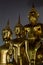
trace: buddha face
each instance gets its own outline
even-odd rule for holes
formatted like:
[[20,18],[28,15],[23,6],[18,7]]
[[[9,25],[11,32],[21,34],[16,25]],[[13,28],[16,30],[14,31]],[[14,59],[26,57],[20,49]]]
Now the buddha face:
[[15,33],[18,34],[20,33],[20,28],[18,26],[15,30]]
[[34,23],[32,24],[36,23],[36,19],[37,21],[36,17],[32,16],[30,18],[31,23]]
[[3,38],[6,39],[10,38],[11,36],[11,35],[10,31],[6,30],[7,31],[3,31]]
[[42,32],[41,27],[42,26],[35,26],[34,29],[36,35],[41,35]]

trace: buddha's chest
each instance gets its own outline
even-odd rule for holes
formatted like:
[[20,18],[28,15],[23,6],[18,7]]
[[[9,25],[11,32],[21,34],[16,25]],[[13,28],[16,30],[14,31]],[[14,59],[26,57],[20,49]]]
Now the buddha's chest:
[[40,35],[42,32],[41,26],[39,25],[37,26],[30,27],[32,26],[25,28],[25,31],[29,34],[36,34]]

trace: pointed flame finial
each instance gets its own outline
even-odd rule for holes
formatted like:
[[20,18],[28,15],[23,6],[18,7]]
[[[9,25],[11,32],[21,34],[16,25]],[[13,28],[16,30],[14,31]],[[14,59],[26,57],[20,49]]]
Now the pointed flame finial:
[[18,23],[19,25],[20,23],[20,16],[19,14]]
[[33,2],[32,8],[35,8],[35,6]]
[[7,25],[9,28],[9,20],[8,18]]

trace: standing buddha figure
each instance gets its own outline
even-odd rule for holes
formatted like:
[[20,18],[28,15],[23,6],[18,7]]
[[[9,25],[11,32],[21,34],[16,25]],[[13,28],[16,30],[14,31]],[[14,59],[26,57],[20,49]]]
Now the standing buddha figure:
[[[41,24],[40,23],[37,23],[39,15],[36,9],[35,8],[34,4],[33,4],[31,11],[29,12],[28,19],[29,19],[29,24],[28,24],[24,26],[24,29],[25,29],[25,35],[26,35],[26,37],[28,39],[28,47],[30,48],[28,50],[29,59],[30,59],[29,64],[30,65],[32,64],[35,65],[36,53],[37,52],[36,49],[38,49],[40,45],[40,38],[42,33]],[[36,45],[39,45],[39,46]],[[37,46],[37,47],[36,46]]]
[[0,47],[1,51],[0,49],[1,56],[0,59],[1,57],[1,62],[0,63],[2,64],[6,64],[6,54],[9,48],[10,42],[10,41],[12,38],[12,32],[9,25],[9,21],[8,19],[7,25],[2,31],[2,37],[5,44],[4,44]]

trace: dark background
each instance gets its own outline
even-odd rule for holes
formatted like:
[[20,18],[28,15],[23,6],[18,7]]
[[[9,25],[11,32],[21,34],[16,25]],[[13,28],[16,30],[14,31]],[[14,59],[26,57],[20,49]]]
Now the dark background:
[[[2,38],[2,34],[1,36],[2,32],[2,30],[6,25],[9,18],[10,22],[10,26],[13,32],[14,27],[18,21],[19,13],[21,18],[21,23],[24,25],[29,23],[28,20],[27,15],[28,17],[28,11],[30,11],[32,6],[33,1],[34,3],[36,8],[40,15],[39,20],[39,22],[43,23],[43,0],[0,0],[0,45],[4,44],[3,43]],[[13,35],[13,37],[14,37],[14,36]]]

